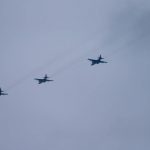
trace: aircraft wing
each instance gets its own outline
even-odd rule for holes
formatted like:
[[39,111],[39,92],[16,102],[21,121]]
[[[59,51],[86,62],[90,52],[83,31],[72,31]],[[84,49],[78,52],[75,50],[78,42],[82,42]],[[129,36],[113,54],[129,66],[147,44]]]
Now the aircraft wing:
[[92,59],[88,59],[88,60],[93,62],[94,61],[96,60]]
[[96,60],[92,59],[87,59],[93,63],[90,65],[95,65],[96,64]]
[[43,81],[43,79],[39,79],[35,78],[35,81],[36,79],[39,83],[40,85]]
[[1,95],[9,95],[6,93],[1,93]]
[[48,81],[55,81],[53,80],[45,80]]
[[40,81],[42,81],[42,79],[35,78],[35,80]]
[[100,61],[100,63],[109,63],[105,61],[104,61]]

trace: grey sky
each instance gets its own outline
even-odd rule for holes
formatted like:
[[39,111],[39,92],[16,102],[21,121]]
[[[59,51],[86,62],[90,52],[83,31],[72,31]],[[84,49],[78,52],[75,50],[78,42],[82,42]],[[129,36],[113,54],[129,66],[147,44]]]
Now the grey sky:
[[[0,0],[0,53],[0,66],[1,70],[0,77],[0,87],[7,91],[10,95],[0,97],[0,150],[7,150],[92,150],[90,149],[99,150],[150,150],[150,101],[150,95],[149,91],[150,83],[150,58],[149,42],[150,36],[150,23],[149,19],[150,13],[150,2],[147,0],[57,0],[25,0]],[[87,59],[88,57],[95,58],[101,53],[108,63],[91,67]],[[54,78],[55,82],[51,83],[47,83],[40,86],[32,79],[43,76],[46,73]]]

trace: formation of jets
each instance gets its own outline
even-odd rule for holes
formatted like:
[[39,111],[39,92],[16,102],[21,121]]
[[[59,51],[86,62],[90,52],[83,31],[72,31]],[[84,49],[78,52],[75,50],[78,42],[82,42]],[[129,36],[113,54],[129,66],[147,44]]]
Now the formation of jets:
[[93,63],[90,65],[93,65],[101,63],[106,63],[108,62],[101,60],[105,58],[102,58],[101,54],[98,58],[99,59],[94,60],[96,59],[87,59]]
[[0,96],[5,95],[9,95],[7,93],[3,93],[5,92],[1,90],[3,89],[0,88]]
[[[92,59],[88,58],[88,60],[92,62],[91,64],[92,66],[96,64],[102,63],[106,63],[108,62],[101,60],[105,58],[102,58],[101,54],[98,58],[99,59]],[[37,78],[33,79],[38,81],[38,84],[42,84],[42,83],[54,81],[55,80],[50,80],[48,76],[47,77],[47,73],[43,78]],[[9,95],[7,93],[3,93],[5,92],[1,90],[3,89],[0,88],[0,96],[5,95]]]

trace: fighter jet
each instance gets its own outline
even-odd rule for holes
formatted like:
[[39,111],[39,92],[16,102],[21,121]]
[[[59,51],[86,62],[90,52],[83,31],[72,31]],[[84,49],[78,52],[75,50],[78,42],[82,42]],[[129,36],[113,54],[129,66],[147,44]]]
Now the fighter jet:
[[0,96],[5,95],[9,95],[7,93],[3,93],[5,92],[1,90],[3,89],[0,88]]
[[42,78],[44,79],[40,79],[36,78],[34,79],[38,81],[38,84],[45,83],[43,82],[54,81],[52,80],[47,79],[50,78],[46,75]]
[[87,59],[93,63],[90,65],[93,65],[101,63],[108,63],[106,61],[102,61],[102,59],[105,59],[101,57],[103,56],[100,55],[97,60],[93,59]]

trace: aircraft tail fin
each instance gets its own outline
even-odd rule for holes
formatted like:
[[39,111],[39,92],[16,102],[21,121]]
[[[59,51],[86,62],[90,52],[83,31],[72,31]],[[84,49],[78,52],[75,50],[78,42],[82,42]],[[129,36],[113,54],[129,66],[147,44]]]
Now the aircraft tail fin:
[[99,60],[104,59],[101,55],[100,53]]
[[46,73],[44,78],[46,79],[49,78]]

